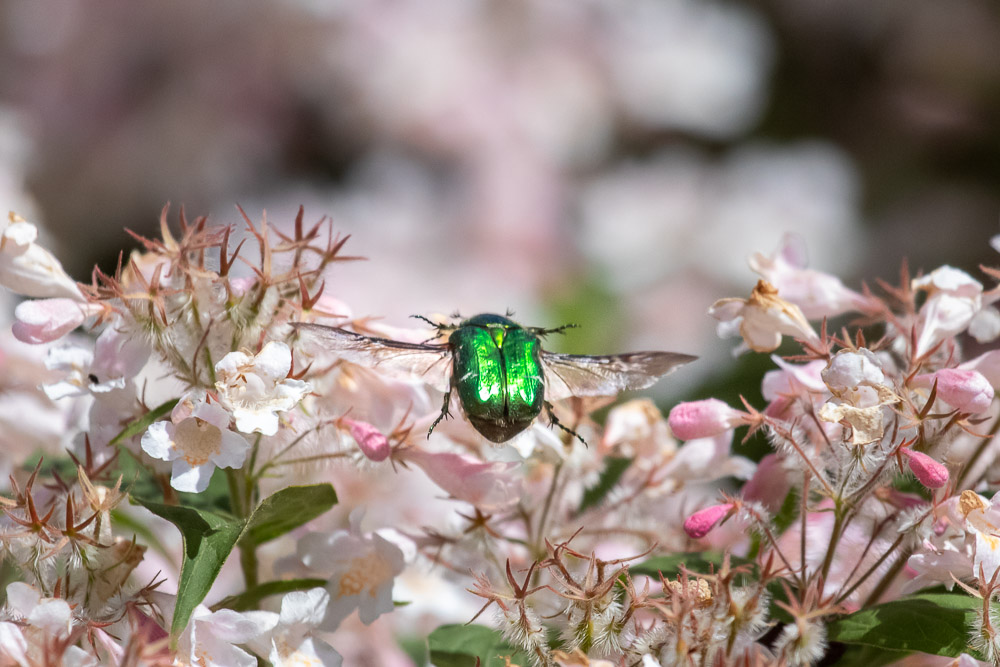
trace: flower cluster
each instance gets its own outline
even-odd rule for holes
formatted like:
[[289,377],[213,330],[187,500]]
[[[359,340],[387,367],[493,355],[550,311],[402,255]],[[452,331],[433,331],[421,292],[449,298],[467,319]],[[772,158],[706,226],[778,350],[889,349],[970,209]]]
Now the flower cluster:
[[[884,601],[904,603],[913,591],[943,584],[970,607],[966,661],[1000,657],[993,602],[1000,577],[1000,514],[990,496],[997,483],[995,387],[1000,383],[1000,350],[966,359],[962,348],[1000,337],[997,291],[952,266],[871,290],[852,291],[835,277],[807,268],[792,239],[771,258],[755,255],[750,265],[762,277],[748,299],[723,299],[710,308],[724,334],[742,337],[740,349],[777,354],[761,385],[765,405],[735,407],[715,398],[678,404],[665,416],[648,398],[614,405],[599,422],[606,398],[571,396],[503,447],[487,442],[464,418],[446,419],[449,378],[410,373],[420,364],[381,352],[370,365],[310,334],[308,323],[332,325],[412,351],[442,332],[436,328],[392,329],[331,296],[336,263],[351,259],[325,219],[308,227],[302,213],[286,228],[244,218],[241,229],[180,217],[180,233],[172,232],[164,210],[159,240],[148,240],[110,274],[95,269],[90,284],[73,283],[53,256],[36,244],[30,223],[12,216],[0,248],[0,282],[30,298],[17,308],[14,335],[43,352],[31,366],[41,388],[15,387],[46,410],[24,413],[24,432],[46,433],[45,419],[60,418],[55,441],[71,454],[30,461],[23,447],[4,450],[12,485],[4,498],[0,547],[22,579],[9,585],[0,623],[0,664],[158,665],[409,664],[391,635],[429,635],[430,658],[456,654],[523,665],[810,665],[829,658],[846,636],[835,624]],[[468,622],[491,608],[495,627],[481,655],[442,624]],[[754,458],[733,441],[738,429],[770,451]],[[840,333],[829,333],[835,317],[846,318]]]

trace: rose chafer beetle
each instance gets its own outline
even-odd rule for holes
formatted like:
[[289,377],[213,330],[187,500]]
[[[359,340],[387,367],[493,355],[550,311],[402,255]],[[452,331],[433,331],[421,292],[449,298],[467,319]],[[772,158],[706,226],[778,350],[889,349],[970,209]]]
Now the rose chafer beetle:
[[492,442],[500,443],[509,440],[527,428],[545,410],[551,423],[581,439],[579,435],[563,426],[553,414],[551,402],[575,396],[606,396],[647,387],[680,365],[693,361],[697,357],[673,352],[641,352],[595,356],[552,353],[542,349],[541,341],[546,335],[563,332],[575,324],[549,329],[522,326],[505,315],[480,314],[451,325],[438,324],[420,316],[414,316],[431,324],[445,342],[410,343],[364,335],[338,328],[315,324],[297,323],[294,328],[320,340],[342,359],[399,377],[419,377],[445,394],[441,413],[428,430],[428,437],[441,420],[450,416],[451,394],[455,391],[467,419],[476,430]]

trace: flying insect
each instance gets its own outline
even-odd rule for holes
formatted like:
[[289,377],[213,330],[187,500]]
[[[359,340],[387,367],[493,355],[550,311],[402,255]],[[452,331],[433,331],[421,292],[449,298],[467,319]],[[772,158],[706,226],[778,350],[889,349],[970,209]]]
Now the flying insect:
[[451,393],[456,392],[465,415],[475,429],[492,442],[502,443],[522,432],[546,409],[550,423],[581,439],[579,435],[562,425],[553,413],[551,401],[577,396],[610,396],[622,391],[646,388],[679,366],[697,359],[691,355],[656,351],[594,356],[553,353],[542,349],[541,341],[547,334],[562,333],[574,324],[551,329],[522,326],[508,317],[494,314],[480,314],[453,325],[437,324],[421,316],[414,316],[432,325],[438,334],[426,343],[412,343],[363,335],[340,328],[299,322],[293,325],[297,330],[317,339],[342,359],[400,378],[418,378],[445,393],[441,412],[428,431],[428,437],[441,420],[450,417]]

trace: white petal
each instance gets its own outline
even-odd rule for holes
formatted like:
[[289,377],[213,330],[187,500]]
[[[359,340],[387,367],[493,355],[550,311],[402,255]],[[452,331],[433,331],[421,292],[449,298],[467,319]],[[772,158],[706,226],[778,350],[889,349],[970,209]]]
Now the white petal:
[[46,599],[37,605],[27,617],[30,624],[44,630],[48,634],[55,636],[68,634],[72,617],[72,611],[68,603],[61,599]]
[[6,657],[12,660],[20,667],[28,667],[29,663],[26,654],[28,645],[19,626],[10,622],[0,622],[0,657]]
[[247,354],[241,351],[228,352],[215,366],[216,374],[219,376],[220,380],[224,380],[236,374],[240,367],[249,364],[250,358]]
[[212,456],[211,459],[219,468],[238,468],[242,467],[245,461],[250,445],[242,436],[227,429],[222,429],[221,433],[220,452]]
[[173,439],[176,427],[168,421],[159,421],[151,424],[141,438],[141,448],[145,453],[153,458],[166,461],[174,460],[182,453],[174,446]]
[[276,383],[286,377],[291,367],[292,358],[290,349],[286,344],[276,341],[269,341],[254,359],[255,372]]
[[190,416],[203,420],[223,431],[228,429],[231,418],[231,414],[221,406],[216,403],[200,402],[191,411]]
[[178,491],[197,493],[204,491],[208,486],[215,468],[214,464],[210,462],[199,466],[191,466],[184,458],[178,458],[173,463],[171,481],[171,486]]
[[288,627],[296,625],[315,627],[323,620],[331,596],[322,586],[305,591],[291,592],[284,597],[281,604],[280,621],[282,625]]
[[28,584],[23,582],[13,582],[7,586],[6,590],[7,596],[7,605],[21,616],[28,616],[33,609],[39,604],[41,597],[40,592]]
[[26,221],[18,221],[9,224],[4,229],[2,235],[2,247],[5,252],[12,252],[17,248],[25,248],[35,241],[38,235],[37,227],[33,224]]
[[272,436],[278,431],[279,420],[276,413],[265,410],[246,408],[236,408],[233,412],[233,416],[235,420],[236,427],[240,432],[247,433],[259,432],[267,436]]

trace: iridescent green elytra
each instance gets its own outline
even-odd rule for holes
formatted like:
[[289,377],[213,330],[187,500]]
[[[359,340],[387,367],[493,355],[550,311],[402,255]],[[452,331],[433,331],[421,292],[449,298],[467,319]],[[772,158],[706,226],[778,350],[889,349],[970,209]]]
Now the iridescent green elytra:
[[368,336],[338,328],[314,324],[297,323],[292,325],[298,330],[320,339],[342,359],[400,377],[417,376],[444,393],[443,409],[428,431],[428,437],[441,420],[448,417],[451,394],[455,391],[468,420],[477,431],[493,442],[507,441],[526,429],[546,409],[550,423],[581,439],[579,435],[559,423],[552,411],[551,402],[575,396],[606,396],[647,387],[678,366],[694,360],[693,356],[667,352],[644,352],[594,356],[551,353],[542,349],[540,340],[548,334],[562,333],[574,324],[551,329],[521,326],[508,317],[492,314],[481,314],[452,325],[442,325],[418,316],[436,329],[438,339],[447,335],[446,343],[412,343]]
[[451,333],[448,340],[453,356],[453,385],[467,417],[476,430],[493,442],[505,442],[529,426],[540,413],[545,403],[545,390],[539,337],[506,317],[484,313],[464,321]]

